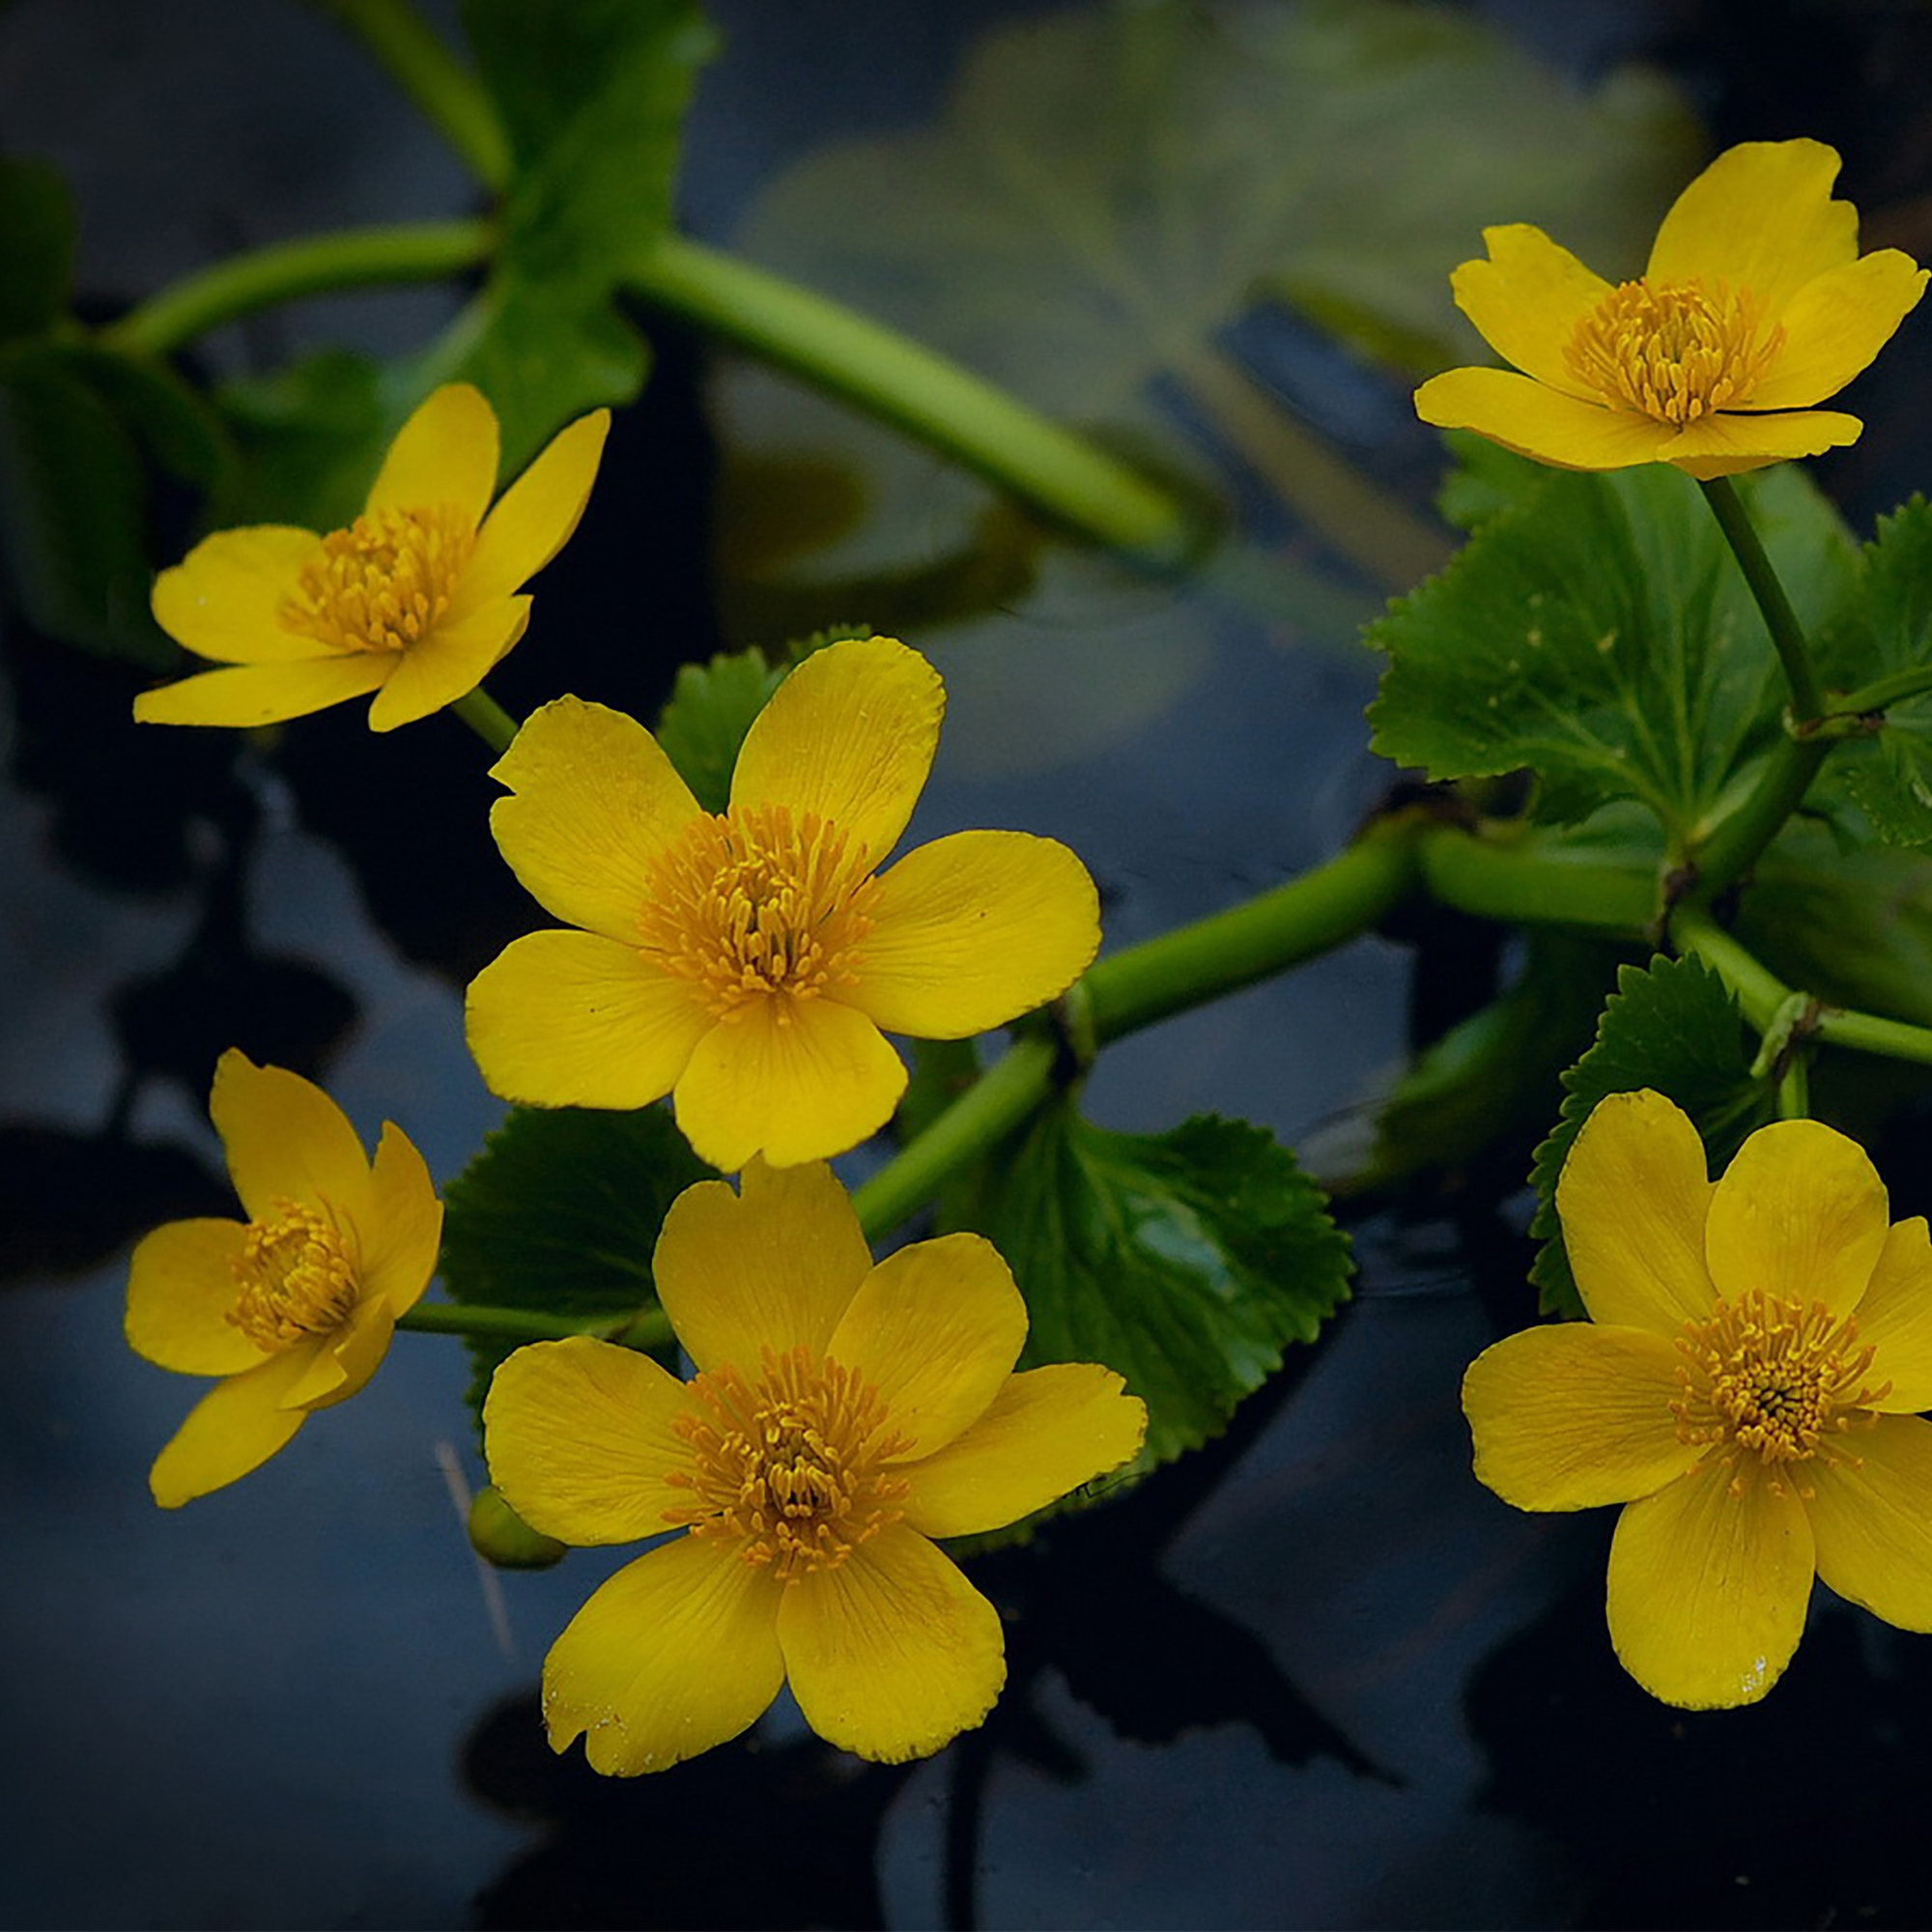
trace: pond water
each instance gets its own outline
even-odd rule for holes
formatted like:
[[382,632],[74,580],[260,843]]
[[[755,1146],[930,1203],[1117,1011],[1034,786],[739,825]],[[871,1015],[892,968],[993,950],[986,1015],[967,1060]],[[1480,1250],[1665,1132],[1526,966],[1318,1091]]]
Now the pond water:
[[[1766,1706],[1718,1718],[1654,1705],[1616,1669],[1600,1623],[1607,1520],[1519,1517],[1472,1482],[1456,1390],[1465,1361],[1528,1310],[1518,1149],[1487,1184],[1362,1223],[1357,1300],[1209,1449],[975,1573],[1008,1614],[1011,1687],[987,1727],[923,1766],[869,1768],[822,1747],[782,1706],[749,1739],[660,1779],[604,1782],[543,1745],[532,1690],[546,1645],[619,1553],[585,1552],[540,1576],[485,1573],[464,1540],[459,1492],[480,1480],[460,1348],[409,1334],[352,1409],[322,1418],[260,1475],[172,1514],[152,1507],[145,1469],[187,1406],[189,1385],[132,1357],[120,1336],[128,1245],[159,1220],[227,1208],[203,1102],[213,1054],[230,1043],[319,1074],[366,1134],[394,1119],[446,1181],[502,1115],[462,1049],[463,980],[535,917],[489,845],[479,750],[447,719],[374,742],[352,706],[260,745],[132,727],[126,669],[7,638],[0,946],[0,1492],[14,1564],[0,1607],[4,1924],[27,1926],[1916,1924],[1932,1918],[1918,1830],[1932,1672],[1927,1647],[1821,1599],[1797,1663]],[[1018,825],[1072,843],[1101,881],[1110,944],[1142,938],[1305,868],[1339,848],[1391,781],[1362,747],[1375,666],[1350,640],[1383,590],[1279,508],[1244,425],[1103,338],[1058,406],[1168,439],[1235,503],[1236,530],[1202,582],[1185,588],[1062,555],[1025,594],[922,637],[952,691],[948,734],[915,831]],[[71,167],[84,202],[83,288],[125,296],[236,242],[465,206],[457,168],[315,16],[228,1],[20,0],[0,18],[0,120],[11,147]],[[590,515],[540,589],[535,629],[492,686],[516,712],[564,688],[649,714],[678,663],[737,639],[749,592],[710,579],[707,478],[802,445],[864,469],[873,513],[817,566],[832,580],[946,554],[983,502],[932,459],[845,428],[769,377],[702,373],[693,346],[667,330],[646,402],[622,419]],[[695,110],[682,197],[693,228],[813,279],[798,168],[834,139],[928,126],[969,49],[1036,7],[734,3]],[[1405,1055],[1418,955],[1437,1010],[1462,998],[1438,934],[1378,938],[1110,1050],[1087,1094],[1103,1124],[1152,1131],[1208,1109],[1246,1117],[1335,1156]],[[1551,59],[1664,53],[1723,137],[1889,128],[1904,157],[1854,155],[1863,180],[1903,207],[1932,173],[1932,121],[1853,69],[1853,53],[1916,45],[1888,18],[1820,43],[1817,117],[1798,124],[1790,47],[1749,69],[1717,50],[1724,8],[1577,8]],[[1389,383],[1275,310],[1217,340],[1299,401],[1423,519],[1436,451]],[[1922,479],[1928,331],[1916,324],[1861,401],[1872,430],[1827,479],[1861,520]],[[232,370],[337,339],[393,352],[439,326],[443,298],[412,294],[310,304],[208,346]]]

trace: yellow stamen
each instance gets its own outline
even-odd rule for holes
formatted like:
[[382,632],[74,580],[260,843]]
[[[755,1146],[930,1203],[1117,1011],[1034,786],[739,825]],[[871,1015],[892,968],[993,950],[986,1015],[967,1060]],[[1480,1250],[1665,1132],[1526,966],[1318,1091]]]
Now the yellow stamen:
[[267,1353],[276,1352],[294,1343],[339,1328],[352,1313],[359,1296],[356,1265],[337,1226],[318,1211],[284,1199],[275,1200],[273,1218],[249,1223],[242,1253],[231,1262],[239,1297],[225,1319]]
[[1571,375],[1611,404],[1682,428],[1715,412],[1744,405],[1784,339],[1781,323],[1759,337],[1754,301],[1747,290],[1728,291],[1720,284],[1634,282],[1615,287],[1578,325],[1565,354]]
[[282,604],[281,616],[285,627],[336,649],[402,652],[417,641],[442,617],[473,547],[474,532],[456,509],[447,505],[422,509],[384,508],[365,513],[349,526],[321,539],[321,554],[302,569],[297,590]]
[[911,1439],[892,1433],[880,1393],[854,1372],[827,1357],[816,1361],[803,1346],[781,1355],[762,1350],[760,1378],[751,1384],[729,1365],[696,1376],[690,1385],[704,1410],[680,1417],[673,1427],[691,1447],[690,1466],[667,1473],[668,1484],[694,1492],[693,1507],[667,1512],[666,1521],[688,1526],[695,1536],[737,1540],[746,1564],[771,1569],[785,1584],[820,1568],[837,1568],[864,1542],[899,1518],[909,1484],[883,1466],[911,1449]]
[[638,919],[639,949],[662,969],[695,983],[712,1013],[725,1020],[745,1010],[747,1002],[782,994],[786,1001],[814,998],[829,987],[856,981],[857,947],[873,924],[867,909],[877,886],[866,873],[864,851],[848,853],[845,836],[810,812],[796,819],[785,806],[742,807],[697,818],[656,863],[650,892]]

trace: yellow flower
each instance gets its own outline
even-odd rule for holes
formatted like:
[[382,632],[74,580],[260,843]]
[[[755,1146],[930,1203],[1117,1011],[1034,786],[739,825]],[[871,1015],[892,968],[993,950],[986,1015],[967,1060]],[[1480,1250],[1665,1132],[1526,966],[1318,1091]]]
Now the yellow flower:
[[531,600],[518,588],[554,557],[575,529],[596,473],[609,422],[609,411],[597,411],[563,429],[491,510],[498,464],[498,427],[491,406],[473,386],[450,384],[434,391],[402,427],[355,523],[326,535],[283,525],[216,531],[156,581],[152,601],[156,622],[186,649],[226,666],[136,696],[133,715],[142,722],[246,727],[290,719],[372,692],[370,726],[382,732],[426,716],[472,690],[523,635]]
[[1622,1502],[1606,1579],[1609,1632],[1624,1667],[1659,1699],[1689,1708],[1734,1707],[1760,1699],[1787,1665],[1802,1634],[1814,1573],[1838,1594],[1905,1630],[1932,1630],[1932,1426],[1917,1412],[1932,1406],[1932,1252],[1923,1216],[1888,1226],[1888,1195],[1861,1148],[1812,1121],[1780,1122],[1752,1134],[1715,1185],[1695,1127],[1669,1099],[1647,1090],[1608,1096],[1590,1115],[1564,1166],[1556,1197],[1568,1253],[1591,1321],[1528,1329],[1491,1348],[1469,1368],[1463,1390],[1480,1480],[1519,1509],[1552,1511]]
[[980,1236],[960,1234],[904,1247],[875,1267],[844,1191],[822,1163],[776,1170],[753,1162],[738,1194],[723,1181],[698,1183],[672,1204],[653,1258],[655,1285],[696,1375],[682,1382],[642,1354],[586,1338],[524,1347],[497,1369],[484,1409],[491,1479],[530,1527],[572,1545],[627,1544],[672,1528],[682,1531],[618,1571],[588,1599],[548,1655],[542,1695],[552,1747],[561,1752],[582,1732],[592,1768],[620,1776],[664,1769],[742,1733],[788,1683],[807,1722],[833,1745],[891,1763],[932,1752],[987,1715],[1005,1680],[999,1614],[929,1538],[968,1535],[1010,1523],[1137,1453],[1146,1410],[1109,1369],[1080,1363],[1011,1373],[1028,1326],[1025,1306],[1000,1255]]
[[492,773],[515,794],[494,805],[491,827],[508,865],[545,909],[582,930],[536,932],[515,942],[469,987],[468,1039],[486,1082],[504,1098],[545,1106],[641,1107],[674,1091],[677,1121],[699,1155],[729,1172],[760,1152],[771,1164],[789,1165],[846,1151],[885,1123],[906,1084],[905,1067],[880,1030],[929,1038],[962,1038],[1002,1024],[1065,991],[1098,947],[1097,895],[1080,861],[1057,841],[1009,832],[962,832],[919,848],[874,877],[903,830],[932,763],[945,698],[939,677],[922,657],[895,639],[876,638],[828,646],[798,667],[754,722],[737,760],[726,812],[703,812],[649,732],[623,714],[567,696],[535,712]]
[[1853,442],[1862,429],[1858,417],[1814,409],[1867,366],[1919,298],[1927,273],[1895,248],[1859,257],[1856,209],[1829,196],[1840,160],[1832,147],[1803,139],[1741,144],[1723,153],[1684,190],[1662,221],[1642,278],[1613,287],[1531,224],[1485,229],[1489,259],[1463,264],[1451,278],[1457,303],[1517,373],[1467,367],[1433,378],[1416,392],[1415,407],[1425,422],[1468,430],[1548,464],[1595,471],[1662,461],[1704,480]]
[[366,1384],[384,1358],[397,1318],[419,1298],[437,1264],[442,1213],[421,1157],[401,1131],[386,1123],[372,1165],[342,1111],[315,1085],[284,1069],[257,1065],[231,1049],[217,1064],[210,1106],[247,1221],[209,1218],[171,1222],[144,1237],[132,1255],[127,1312],[127,1337],[136,1351],[166,1370],[223,1378],[198,1405],[154,1464],[150,1481],[156,1503],[171,1508],[240,1479],[287,1445],[308,1413],[346,1400]]

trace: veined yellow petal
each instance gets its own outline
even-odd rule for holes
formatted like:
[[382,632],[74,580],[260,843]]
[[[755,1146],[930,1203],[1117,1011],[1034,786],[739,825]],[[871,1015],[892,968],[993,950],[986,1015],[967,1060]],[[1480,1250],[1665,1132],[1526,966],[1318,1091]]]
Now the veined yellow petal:
[[841,1317],[872,1268],[870,1253],[845,1190],[822,1161],[777,1169],[753,1158],[744,1171],[739,1193],[724,1181],[701,1182],[681,1193],[668,1211],[651,1264],[656,1287],[683,1348],[701,1372],[730,1365],[749,1375],[756,1370],[764,1347],[781,1354],[803,1346],[814,1359],[823,1356]]
[[640,1107],[666,1095],[683,1073],[698,1041],[715,1023],[694,999],[689,985],[646,965],[634,950],[588,932],[541,931],[515,941],[469,984],[465,1009],[469,1050],[491,1091],[507,1099],[544,1106]]
[[550,1651],[543,1672],[543,1705],[552,1747],[560,1752],[581,1733],[591,1768],[606,1775],[628,1776],[666,1769],[741,1734],[769,1707],[783,1679],[783,1665],[776,1632],[782,1587],[768,1571],[746,1565],[730,1550],[685,1535],[640,1557],[611,1577],[586,1602]]
[[905,1066],[869,1018],[823,998],[794,1002],[776,996],[747,1003],[730,1020],[714,1026],[697,1043],[675,1086],[674,1104],[678,1124],[700,1156],[724,1172],[743,1167],[758,1152],[775,1167],[832,1157],[866,1139],[888,1122],[907,1081]]
[[250,727],[307,715],[373,691],[388,676],[396,661],[386,655],[359,652],[309,657],[300,661],[252,664],[203,672],[135,695],[132,713],[137,722],[192,725]]
[[1529,376],[1502,370],[1471,368],[1448,371],[1421,384],[1413,401],[1419,418],[1439,427],[1470,429],[1517,452],[1560,468],[1587,470],[1609,470],[1655,460],[1678,432],[1670,425],[1634,412],[1602,407],[1548,388]]
[[529,1526],[576,1547],[623,1544],[666,1531],[666,1513],[690,1506],[691,1492],[666,1482],[668,1472],[688,1466],[692,1451],[673,1425],[693,1407],[686,1385],[642,1353],[588,1337],[521,1347],[496,1369],[484,1406],[485,1451],[493,1482]]
[[1899,1628],[1932,1632],[1932,1423],[1917,1416],[1878,1416],[1875,1427],[1834,1439],[1830,1453],[1804,1464],[1802,1473],[1814,1489],[1806,1506],[1816,1543],[1817,1571],[1830,1589]]
[[1677,433],[1663,447],[1660,459],[1699,480],[1739,473],[1856,442],[1863,428],[1860,419],[1840,412],[1821,411],[1793,411],[1760,415],[1724,412],[1705,417]]
[[527,624],[531,599],[518,595],[480,607],[459,621],[441,622],[398,656],[394,668],[371,703],[368,722],[372,730],[386,731],[433,714],[474,689],[523,635]]
[[241,1253],[246,1228],[240,1220],[185,1219],[156,1228],[137,1244],[130,1259],[126,1322],[127,1339],[135,1351],[162,1368],[188,1374],[227,1376],[260,1365],[263,1353],[227,1317],[238,1301],[239,1284],[232,1265]]
[[1901,251],[1886,248],[1816,276],[1798,291],[1783,313],[1784,342],[1750,394],[1730,406],[1743,411],[1804,409],[1834,394],[1868,365],[1922,297],[1928,273]]
[[861,1011],[884,1030],[925,1038],[961,1038],[1001,1025],[1061,994],[1091,962],[1099,944],[1098,894],[1079,858],[1055,840],[1015,832],[979,831],[952,835],[914,850],[879,877],[870,912],[874,925],[862,944],[855,984],[828,995]]
[[1883,1412],[1916,1414],[1932,1407],[1932,1248],[1925,1216],[1915,1216],[1891,1226],[1868,1285],[1855,1311],[1858,1342],[1875,1349],[1870,1379],[1890,1382],[1888,1394],[1870,1406]]
[[809,1725],[826,1741],[874,1761],[896,1763],[931,1753],[986,1717],[1005,1681],[1001,1622],[992,1605],[932,1544],[901,1523],[862,1544],[842,1566],[816,1569],[783,1592],[777,1626],[790,1686]]
[[286,526],[256,526],[214,532],[198,543],[182,562],[157,574],[151,600],[155,619],[175,640],[203,657],[235,664],[310,661],[322,650],[314,637],[288,628],[281,622],[281,609],[296,587],[303,566],[320,554],[321,541],[312,531]]
[[251,1220],[273,1219],[279,1199],[333,1212],[342,1232],[356,1236],[372,1225],[368,1161],[356,1133],[335,1102],[316,1085],[284,1068],[255,1065],[239,1049],[228,1049],[217,1064],[210,1099],[210,1115],[223,1142],[231,1179]]
[[1659,228],[1645,272],[1648,281],[1718,283],[1750,293],[1764,321],[1776,321],[1804,283],[1857,257],[1858,217],[1854,206],[1829,197],[1841,163],[1836,151],[1813,139],[1740,143],[1721,154],[1684,189]]
[[1028,1327],[1027,1310],[1004,1258],[981,1236],[960,1232],[902,1247],[873,1269],[858,1289],[828,1344],[828,1353],[880,1390],[894,1434],[911,1438],[907,1460],[932,1454],[984,1415],[1016,1360]]
[[1464,1375],[1462,1399],[1474,1442],[1476,1478],[1516,1508],[1542,1511],[1573,1510],[1625,1502],[1653,1493],[1692,1470],[1704,1450],[1680,1440],[1670,1405],[1683,1394],[1676,1373],[1681,1359],[1670,1339],[1645,1329],[1576,1322],[1538,1327],[1511,1336],[1483,1351]]
[[[1758,1701],[1782,1673],[1802,1636],[1813,1575],[1813,1540],[1805,1510],[1790,1483],[1773,1483],[1753,1457],[1743,1457],[1733,1465],[1716,1464],[1625,1507],[1613,1537],[1607,1578],[1607,1615],[1613,1645],[1624,1665],[1644,1689],[1663,1702],[1690,1709],[1731,1708]],[[1731,1493],[1731,1469],[1738,1471],[1739,1494]]]
[[1570,372],[1565,355],[1578,325],[1611,291],[1611,285],[1533,224],[1513,224],[1484,229],[1488,259],[1463,263],[1450,276],[1455,301],[1492,348],[1517,369],[1564,393],[1587,399],[1592,392]]
[[867,867],[879,867],[903,832],[934,760],[945,695],[938,674],[923,657],[895,639],[876,636],[870,639],[835,643],[813,654],[791,672],[754,721],[738,756],[729,796],[733,805],[787,807],[796,816],[812,813],[838,827],[863,853]]
[[544,705],[530,716],[490,774],[513,793],[491,808],[491,830],[507,864],[526,890],[554,917],[614,940],[636,943],[639,910],[653,887],[650,864],[701,810],[690,790],[649,732],[634,719],[608,707],[566,696]]
[[507,597],[550,562],[575,530],[594,483],[610,423],[610,411],[598,409],[562,429],[503,495],[485,519],[450,608],[449,616],[455,622],[481,605]]
[[263,1360],[258,1367],[223,1379],[199,1402],[152,1466],[149,1483],[156,1504],[171,1509],[229,1484],[253,1471],[286,1445],[304,1421],[304,1411],[282,1406],[283,1396],[306,1372],[319,1345],[301,1344]]
[[374,1376],[387,1352],[396,1320],[387,1303],[380,1298],[366,1298],[359,1302],[346,1322],[331,1335],[320,1339],[320,1346],[311,1351],[308,1368],[282,1395],[281,1406],[310,1412],[337,1405],[359,1392]]
[[1847,1137],[1812,1120],[1776,1122],[1749,1136],[1713,1191],[1706,1230],[1706,1260],[1719,1294],[1733,1302],[1755,1291],[1807,1307],[1815,1300],[1838,1316],[1852,1312],[1863,1296],[1887,1242],[1889,1228],[1887,1190],[1862,1149]]
[[493,409],[478,390],[467,384],[451,384],[435,389],[407,420],[391,444],[366,501],[365,512],[388,507],[405,511],[449,505],[457,511],[468,530],[477,529],[496,489],[499,453],[498,424]]
[[1567,1251],[1583,1302],[1596,1322],[1674,1335],[1686,1320],[1708,1320],[1716,1296],[1704,1261],[1706,1213],[1711,1196],[1703,1144],[1690,1119],[1664,1095],[1648,1089],[1606,1096],[1594,1109],[1573,1146],[1559,1179],[1555,1198]]
[[361,1232],[361,1279],[365,1297],[380,1297],[394,1316],[403,1314],[419,1300],[435,1271],[439,1256],[443,1213],[422,1156],[405,1134],[385,1122],[370,1172],[370,1225]]
[[912,1484],[904,1514],[908,1526],[931,1537],[978,1534],[1012,1523],[1135,1456],[1145,1437],[1147,1415],[1143,1402],[1125,1393],[1122,1377],[1091,1363],[1046,1366],[1009,1376],[981,1416],[942,1450],[897,1469]]

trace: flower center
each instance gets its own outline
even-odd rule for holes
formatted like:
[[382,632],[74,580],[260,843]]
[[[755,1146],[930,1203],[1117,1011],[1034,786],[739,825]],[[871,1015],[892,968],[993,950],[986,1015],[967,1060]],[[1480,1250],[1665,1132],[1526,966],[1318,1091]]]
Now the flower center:
[[357,1270],[338,1228],[324,1215],[288,1200],[276,1199],[273,1218],[249,1223],[241,1254],[230,1262],[239,1296],[224,1318],[265,1352],[274,1353],[305,1338],[333,1331],[347,1320],[357,1301]]
[[1754,303],[1747,290],[1728,291],[1720,284],[1653,283],[1640,279],[1614,287],[1577,326],[1564,356],[1571,374],[1609,403],[1680,427],[1746,400],[1784,339],[1780,324],[1759,339]]
[[809,1000],[833,985],[855,983],[858,944],[872,926],[867,909],[877,887],[865,872],[863,851],[848,856],[845,836],[811,812],[795,819],[786,806],[732,807],[724,814],[702,814],[656,863],[650,893],[637,919],[641,952],[664,969],[694,983],[713,1014],[727,1019],[744,1010],[747,1002],[774,995]]
[[457,509],[447,505],[425,509],[384,508],[360,515],[350,526],[322,537],[320,554],[302,568],[297,588],[284,602],[280,613],[284,627],[340,650],[403,652],[422,638],[442,616],[473,547],[473,534]]
[[673,1426],[692,1449],[690,1466],[668,1473],[667,1482],[695,1495],[692,1507],[667,1512],[667,1521],[689,1526],[695,1536],[737,1540],[746,1564],[770,1569],[786,1584],[818,1568],[837,1568],[861,1544],[899,1518],[909,1484],[884,1466],[913,1447],[910,1438],[894,1434],[877,1389],[830,1357],[816,1360],[802,1347],[781,1355],[763,1350],[759,1379],[750,1383],[729,1365],[696,1376],[689,1385],[702,1404],[702,1412],[683,1414]]
[[1803,1304],[1753,1291],[1734,1304],[1721,1301],[1709,1321],[1686,1323],[1675,1345],[1684,1359],[1676,1374],[1685,1393],[1672,1406],[1681,1441],[1749,1450],[1770,1466],[1823,1457],[1828,1467],[1837,1461],[1827,1439],[1869,1419],[1861,1413],[1889,1390],[1889,1381],[1871,1388],[1863,1380],[1875,1355],[1872,1346],[1859,1346],[1854,1318],[1835,1319],[1821,1303]]

